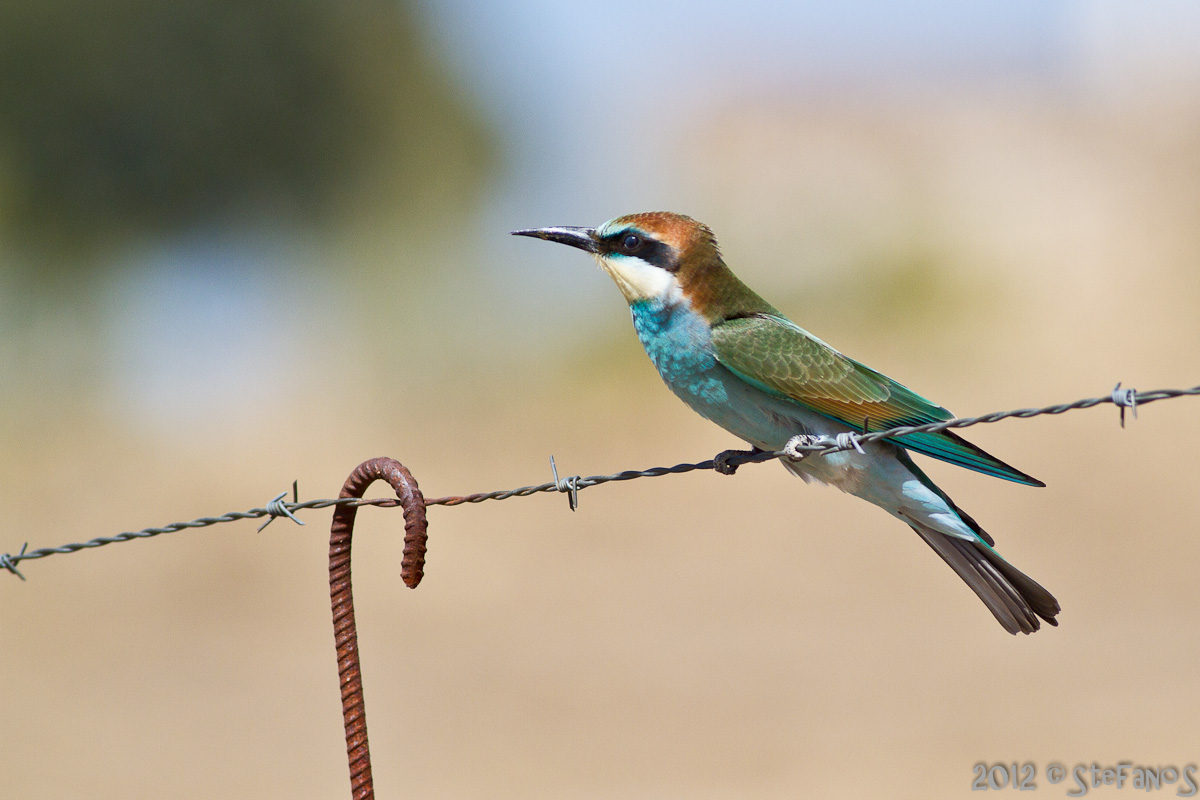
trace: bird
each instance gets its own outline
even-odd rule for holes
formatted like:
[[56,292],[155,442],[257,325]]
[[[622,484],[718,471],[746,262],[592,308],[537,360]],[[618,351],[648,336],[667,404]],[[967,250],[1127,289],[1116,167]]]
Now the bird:
[[[760,451],[778,452],[795,436],[832,436],[935,423],[955,418],[948,411],[887,376],[847,356],[797,325],[747,286],[727,266],[711,228],[689,217],[669,211],[621,215],[594,228],[562,226],[517,230],[510,233],[564,244],[593,254],[627,300],[636,334],[663,381],[689,407]],[[860,443],[856,448],[796,460],[780,458],[784,467],[805,481],[829,485],[878,506],[911,527],[979,597],[1007,632],[1029,634],[1040,629],[1042,621],[1056,626],[1061,607],[1052,594],[996,553],[994,540],[914,463],[910,451],[1030,487],[1046,485],[948,430]],[[730,450],[715,459],[718,470],[731,454],[747,452]]]

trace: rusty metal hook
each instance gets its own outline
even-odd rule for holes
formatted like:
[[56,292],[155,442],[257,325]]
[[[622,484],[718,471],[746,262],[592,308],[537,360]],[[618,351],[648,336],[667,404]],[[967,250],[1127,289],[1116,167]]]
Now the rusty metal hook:
[[[351,582],[351,542],[357,507],[352,505],[335,506],[331,527],[329,568],[331,603],[353,800],[371,800],[374,796]],[[386,480],[393,488],[404,511],[405,537],[401,576],[407,586],[414,589],[422,578],[427,542],[426,502],[412,474],[399,461],[383,457],[362,462],[348,477],[339,496],[361,498],[369,485],[377,480]]]

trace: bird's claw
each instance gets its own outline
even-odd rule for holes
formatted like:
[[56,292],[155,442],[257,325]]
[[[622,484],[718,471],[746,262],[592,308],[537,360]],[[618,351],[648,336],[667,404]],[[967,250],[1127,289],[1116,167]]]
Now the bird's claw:
[[821,437],[809,434],[799,434],[790,438],[781,450],[786,457],[793,461],[799,461],[806,457],[810,451],[806,448],[811,448],[817,446],[821,443]]

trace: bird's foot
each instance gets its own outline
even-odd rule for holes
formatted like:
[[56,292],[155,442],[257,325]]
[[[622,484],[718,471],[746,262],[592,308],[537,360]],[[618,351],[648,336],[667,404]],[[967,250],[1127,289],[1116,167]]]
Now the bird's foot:
[[793,461],[800,461],[811,453],[808,448],[819,447],[822,443],[822,437],[809,434],[799,434],[790,438],[781,450],[786,457]]
[[714,470],[720,474],[725,475],[734,475],[741,464],[737,463],[737,459],[766,452],[756,447],[749,450],[740,450],[732,449],[723,451],[715,456],[713,460],[714,464]]

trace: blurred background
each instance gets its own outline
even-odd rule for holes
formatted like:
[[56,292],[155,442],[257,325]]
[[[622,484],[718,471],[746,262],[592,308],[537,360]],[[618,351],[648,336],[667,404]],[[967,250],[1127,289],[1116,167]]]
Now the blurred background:
[[[597,224],[621,213],[668,208],[710,223],[735,271],[805,328],[964,416],[1106,394],[1118,379],[1142,390],[1196,385],[1200,368],[1200,6],[1183,0],[693,3],[316,0],[7,0],[0,20],[0,553],[49,546],[263,504],[298,478],[302,499],[334,496],[354,465],[378,454],[402,459],[431,496],[545,482],[552,452],[564,473],[594,474],[704,459],[738,442],[685,409],[661,384],[637,343],[616,287],[582,254],[506,234],[524,226]],[[1041,793],[1066,796],[1043,778],[1048,762],[1180,766],[1200,760],[1199,503],[1192,457],[1200,438],[1200,405],[1185,398],[1146,407],[1121,431],[1113,407],[972,429],[970,438],[1049,484],[1034,490],[926,461],[930,474],[997,538],[1001,551],[1060,597],[1061,627],[1013,639],[916,536],[875,508],[761,465],[587,490],[575,515],[559,495],[432,511],[427,578],[415,593],[400,584],[401,517],[391,510],[360,513],[354,571],[376,784],[381,796],[558,798],[965,797],[975,763],[1034,762]],[[21,564],[28,582],[0,574],[0,793],[5,797],[339,797],[349,790],[327,599],[325,510],[254,533],[249,521]]]

